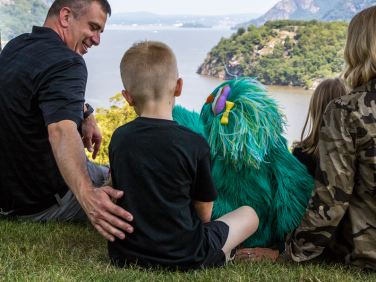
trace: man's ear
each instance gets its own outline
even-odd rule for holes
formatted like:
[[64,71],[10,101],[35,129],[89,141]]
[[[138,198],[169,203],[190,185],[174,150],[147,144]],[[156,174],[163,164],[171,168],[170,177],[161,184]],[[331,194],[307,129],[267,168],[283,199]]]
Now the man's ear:
[[183,79],[181,78],[179,78],[177,82],[175,91],[174,95],[175,97],[179,97],[181,95],[183,86]]
[[133,107],[135,106],[135,102],[132,97],[129,91],[125,90],[122,90],[122,94],[124,98],[125,98],[129,105]]
[[67,28],[69,24],[69,22],[73,17],[73,13],[71,9],[67,7],[65,7],[61,9],[60,14],[60,22],[62,26],[62,27]]

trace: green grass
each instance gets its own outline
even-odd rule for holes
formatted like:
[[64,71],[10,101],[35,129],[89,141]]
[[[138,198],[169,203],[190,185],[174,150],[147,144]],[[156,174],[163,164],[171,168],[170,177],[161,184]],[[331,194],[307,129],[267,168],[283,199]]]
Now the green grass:
[[266,262],[253,262],[249,263],[239,262],[224,268],[199,271],[193,271],[185,273],[164,271],[148,271],[134,268],[128,269],[117,269],[110,264],[107,254],[107,244],[89,223],[72,224],[64,223],[38,223],[12,222],[0,219],[0,282],[11,281],[308,281],[316,282],[321,281],[376,281],[376,271],[364,271],[346,267],[340,264],[327,264],[320,260],[304,263],[281,264]]

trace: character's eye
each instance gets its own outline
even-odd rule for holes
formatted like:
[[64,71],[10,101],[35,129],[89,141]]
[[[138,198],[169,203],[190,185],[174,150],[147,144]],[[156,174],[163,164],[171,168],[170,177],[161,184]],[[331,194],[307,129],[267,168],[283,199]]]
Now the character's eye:
[[214,116],[216,116],[220,114],[225,110],[226,104],[227,99],[231,91],[231,88],[227,85],[219,89],[212,103],[212,110],[214,114]]

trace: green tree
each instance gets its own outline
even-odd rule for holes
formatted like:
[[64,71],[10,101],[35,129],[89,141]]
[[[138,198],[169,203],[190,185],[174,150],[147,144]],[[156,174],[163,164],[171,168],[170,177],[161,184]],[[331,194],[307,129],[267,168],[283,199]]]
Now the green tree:
[[109,164],[108,149],[111,139],[113,132],[119,127],[135,119],[137,116],[133,109],[126,101],[120,93],[115,96],[111,97],[110,100],[113,104],[110,109],[98,108],[95,115],[96,120],[99,128],[103,137],[101,147],[96,159],[94,160],[91,159],[91,154],[87,152],[86,153],[90,160],[94,161],[101,165],[105,164]]
[[293,45],[293,41],[292,40],[288,35],[285,40],[285,44],[284,44],[287,50],[288,49],[292,49]]
[[252,26],[251,24],[248,28],[248,32],[253,32],[257,30],[257,27],[256,26],[252,24]]
[[[260,82],[271,84],[289,84],[293,82],[305,87],[312,85],[313,80],[332,77],[339,73],[343,64],[343,53],[348,25],[346,22],[331,22],[280,20],[266,22],[264,26],[256,27],[253,25],[248,26],[248,33],[234,34],[228,39],[222,38],[217,46],[213,47],[210,53],[211,56],[210,61],[217,68],[226,64],[235,56],[240,56],[242,53],[244,57],[243,63],[241,63],[239,73],[245,76],[259,77]],[[283,41],[281,38],[282,31],[291,31],[291,26],[298,26],[295,39],[298,43],[294,46],[293,39],[286,36],[284,44],[276,43],[272,54],[256,55],[254,51],[254,46],[258,44],[258,50],[262,50],[267,43],[273,39]],[[283,55],[288,50],[290,58],[284,58]]]
[[246,30],[243,28],[239,28],[237,32],[238,35],[240,36],[244,34],[245,32],[246,34]]
[[41,0],[14,0],[10,1],[0,1],[0,28],[2,31],[3,40],[9,40],[23,33],[30,32],[33,25],[42,25],[44,21],[47,14],[48,8]]

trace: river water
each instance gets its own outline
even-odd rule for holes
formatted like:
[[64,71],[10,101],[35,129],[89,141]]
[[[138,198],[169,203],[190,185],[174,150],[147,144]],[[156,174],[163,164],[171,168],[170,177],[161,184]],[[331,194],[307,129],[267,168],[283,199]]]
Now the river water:
[[[206,57],[208,52],[217,44],[222,37],[229,37],[233,32],[229,28],[195,29],[186,29],[170,27],[107,27],[101,38],[101,44],[97,47],[92,47],[84,57],[87,64],[89,75],[86,94],[86,99],[94,108],[101,107],[109,108],[110,104],[109,98],[119,93],[123,89],[120,77],[119,64],[124,53],[135,41],[146,40],[154,40],[161,41],[169,45],[175,52],[178,62],[179,71],[184,83],[182,95],[177,99],[177,103],[190,110],[200,111],[208,96],[223,80],[196,74],[197,69]],[[312,92],[298,87],[282,86],[269,86],[268,90],[280,104],[288,120],[288,125],[285,136],[289,142],[300,139],[300,135],[305,121]]]

